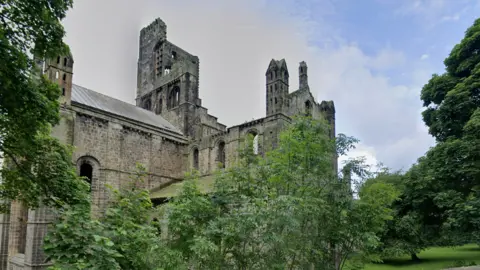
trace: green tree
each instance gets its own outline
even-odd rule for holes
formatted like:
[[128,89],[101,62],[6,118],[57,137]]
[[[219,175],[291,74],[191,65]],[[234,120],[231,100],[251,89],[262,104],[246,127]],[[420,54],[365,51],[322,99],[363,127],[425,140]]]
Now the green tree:
[[[385,221],[391,218],[391,211],[388,207],[397,195],[392,186],[381,183],[362,188],[357,201],[351,195],[350,183],[338,178],[333,169],[333,162],[337,150],[341,153],[351,148],[352,137],[340,136],[335,142],[328,138],[327,127],[323,122],[304,117],[295,120],[291,127],[281,134],[279,146],[264,159],[253,156],[248,146],[241,154],[242,158],[237,165],[222,172],[217,176],[213,192],[208,196],[200,193],[194,181],[190,181],[167,208],[166,217],[168,226],[167,243],[169,247],[182,253],[189,265],[197,269],[304,269],[313,266],[317,269],[342,269],[349,258],[362,263],[375,257],[374,248],[379,244],[377,234],[383,230]],[[363,172],[361,162],[351,161],[350,173]]]
[[76,177],[71,162],[71,150],[62,145],[59,141],[50,136],[51,127],[59,122],[59,101],[60,91],[58,86],[39,75],[33,55],[41,59],[68,53],[68,48],[62,41],[65,33],[60,21],[72,4],[72,0],[61,0],[57,1],[43,0],[33,1],[25,0],[0,1],[0,151],[4,156],[7,165],[1,169],[2,181],[0,188],[0,198],[5,207],[10,200],[18,199],[30,206],[37,206],[41,198],[49,205],[62,205],[66,203],[74,204],[85,199],[86,184]]
[[55,221],[54,225],[49,231],[45,239],[44,249],[49,258],[53,260],[54,265],[51,269],[100,269],[104,270],[131,269],[147,270],[160,269],[184,269],[182,255],[167,248],[162,243],[157,228],[152,220],[153,206],[150,200],[148,191],[138,187],[142,185],[145,174],[145,169],[139,165],[137,174],[130,183],[119,190],[110,188],[112,197],[104,214],[98,218],[92,217],[89,205],[81,205],[69,206],[58,210],[59,219]]
[[[439,239],[438,244],[460,244],[470,238],[471,234],[478,235],[478,227],[472,226],[471,221],[467,221],[466,217],[478,215],[471,212],[476,210],[468,210],[477,198],[477,188],[480,183],[479,143],[480,135],[478,127],[478,113],[480,106],[480,57],[478,53],[480,49],[480,19],[477,19],[472,26],[468,28],[462,41],[454,47],[450,54],[445,60],[446,72],[441,75],[434,75],[422,89],[421,98],[427,108],[423,113],[423,118],[431,133],[437,140],[437,145],[429,150],[410,171],[406,183],[406,200],[410,201],[425,225],[435,229],[431,230],[439,232],[441,228],[448,230],[439,235],[432,235],[432,239]],[[463,223],[454,225],[457,221]],[[451,230],[455,228],[464,230]],[[455,231],[457,235],[451,235]]]
[[393,209],[393,218],[387,222],[385,230],[379,235],[381,244],[377,246],[376,250],[380,257],[385,258],[398,257],[404,255],[411,255],[412,259],[417,260],[418,258],[416,254],[427,247],[431,244],[430,237],[435,228],[425,227],[423,217],[418,210],[413,201],[409,200],[410,196],[406,193],[410,191],[405,188],[405,183],[410,180],[409,178],[414,177],[414,169],[412,169],[406,174],[399,171],[395,172],[385,169],[366,181],[367,186],[378,183],[382,183],[391,185],[399,196],[397,200],[393,201],[391,208]]

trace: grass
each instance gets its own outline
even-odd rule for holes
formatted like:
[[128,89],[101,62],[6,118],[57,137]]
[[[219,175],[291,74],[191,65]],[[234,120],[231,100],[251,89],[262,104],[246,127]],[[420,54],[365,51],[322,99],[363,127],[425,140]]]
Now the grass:
[[472,244],[454,248],[438,247],[430,248],[417,255],[421,260],[418,262],[412,261],[409,256],[387,260],[382,264],[370,264],[365,267],[365,270],[388,270],[392,269],[415,270],[438,270],[453,267],[461,267],[462,262],[467,264],[473,262],[480,266],[480,246]]

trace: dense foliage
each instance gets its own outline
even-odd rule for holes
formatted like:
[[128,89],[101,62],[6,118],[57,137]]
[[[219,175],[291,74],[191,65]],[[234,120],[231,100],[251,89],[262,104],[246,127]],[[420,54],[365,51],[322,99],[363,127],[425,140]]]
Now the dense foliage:
[[399,199],[392,206],[395,212],[393,220],[388,222],[387,228],[381,236],[382,240],[378,250],[385,257],[412,253],[412,258],[417,259],[415,254],[428,246],[443,245],[458,245],[466,243],[480,242],[480,96],[480,18],[467,30],[462,41],[454,47],[450,54],[445,60],[446,72],[440,75],[434,74],[427,84],[422,88],[421,98],[426,109],[423,113],[424,122],[429,127],[429,131],[438,142],[404,174],[388,172],[366,182],[378,182],[393,183],[401,194]]
[[60,91],[57,85],[40,76],[32,55],[42,59],[68,53],[68,47],[63,43],[64,31],[60,21],[72,4],[71,0],[52,1],[48,0],[9,0],[0,2],[0,155],[4,155],[7,165],[1,169],[2,181],[0,188],[0,200],[4,203],[14,199],[20,199],[29,206],[37,206],[42,197],[47,204],[59,206],[68,203],[74,204],[85,198],[86,185],[76,177],[71,162],[71,151],[50,135],[51,127],[59,122],[59,101]]
[[446,73],[439,75],[434,75],[422,90],[421,97],[427,109],[423,112],[424,120],[430,132],[437,140],[437,145],[428,151],[409,172],[411,176],[407,182],[407,187],[410,191],[407,198],[415,208],[419,209],[424,218],[424,224],[435,226],[443,230],[443,240],[450,242],[479,241],[478,236],[480,228],[478,221],[480,210],[471,208],[479,203],[480,171],[480,57],[480,19],[477,19],[472,26],[468,28],[462,41],[454,47],[449,56],[445,59]]
[[[201,194],[195,183],[202,180],[187,180],[181,193],[159,211],[152,208],[146,191],[129,187],[115,192],[113,201],[106,210],[106,215],[97,220],[91,219],[86,208],[72,209],[64,212],[46,240],[46,251],[61,269],[196,269],[303,269],[313,266],[317,269],[342,269],[350,258],[350,267],[361,266],[363,262],[376,258],[374,251],[379,242],[376,235],[384,229],[385,221],[393,218],[389,207],[398,194],[392,184],[378,183],[360,187],[359,199],[353,199],[349,178],[340,178],[334,173],[333,163],[336,147],[335,142],[328,138],[325,125],[321,122],[306,118],[296,120],[292,127],[282,134],[279,147],[263,159],[253,154],[252,139],[247,140],[238,165],[218,173],[213,191],[209,194]],[[343,151],[350,147],[351,138],[340,136],[337,140],[338,149]],[[163,229],[162,234],[149,218],[149,213],[160,218]],[[355,162],[352,171],[362,172],[361,162]],[[190,178],[197,178],[194,173]]]

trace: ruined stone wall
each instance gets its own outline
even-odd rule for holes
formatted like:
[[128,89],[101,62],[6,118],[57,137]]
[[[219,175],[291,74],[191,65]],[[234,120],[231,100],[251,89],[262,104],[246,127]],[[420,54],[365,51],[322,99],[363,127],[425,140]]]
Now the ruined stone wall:
[[225,167],[228,168],[234,165],[238,160],[239,149],[245,146],[245,140],[249,134],[258,135],[257,144],[258,142],[258,154],[262,155],[269,151],[278,145],[279,134],[286,126],[291,121],[286,115],[280,114],[270,116],[255,120],[239,125],[231,127],[226,131],[205,137],[200,140],[195,141],[188,147],[188,169],[194,169],[195,160],[194,153],[195,149],[199,150],[198,163],[198,169],[202,175],[214,173],[218,168],[219,162],[220,143],[225,143]]
[[[158,43],[166,40],[167,29],[166,25],[162,20],[158,19],[152,23],[148,26],[142,29],[140,33],[139,52],[139,57],[137,71],[137,97],[140,97],[149,92],[154,90],[154,76],[155,68],[153,59],[154,57],[153,52],[155,47]],[[140,100],[137,99],[137,106],[141,105],[140,104]]]
[[296,91],[289,94],[288,99],[288,105],[285,111],[286,115],[292,116],[300,114],[305,114],[307,110],[306,109],[306,102],[309,101],[312,106],[311,109],[312,107],[311,113],[312,111],[312,117],[316,117],[317,115],[316,110],[313,110],[315,102],[313,97],[311,93],[308,89],[302,89]]

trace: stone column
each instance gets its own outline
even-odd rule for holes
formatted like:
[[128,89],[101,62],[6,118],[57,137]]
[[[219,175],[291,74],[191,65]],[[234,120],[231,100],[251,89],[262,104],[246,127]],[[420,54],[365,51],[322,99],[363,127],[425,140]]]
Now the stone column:
[[10,214],[0,214],[0,270],[7,270],[8,254],[9,232],[10,220]]
[[26,236],[26,228],[28,216],[28,210],[21,202],[15,201],[11,203],[10,220],[9,232],[8,249],[8,253],[9,257],[18,254],[23,254],[25,250]]
[[28,210],[22,203],[14,200],[11,204],[10,217],[9,231],[8,244],[8,258],[7,269],[23,269],[24,254],[25,250],[26,242],[26,231],[28,216]]
[[25,270],[30,270],[45,269],[52,264],[46,261],[46,257],[43,251],[43,241],[48,229],[48,227],[54,219],[53,211],[49,208],[42,206],[38,208],[33,210],[29,210],[28,214],[27,235],[27,239],[25,251]]

